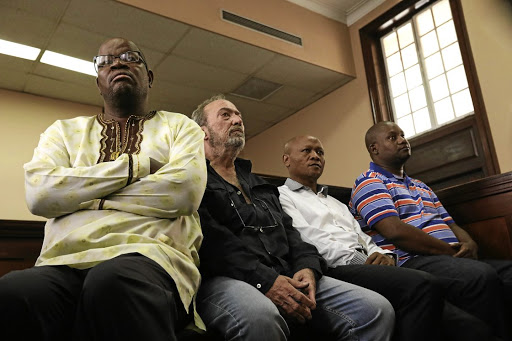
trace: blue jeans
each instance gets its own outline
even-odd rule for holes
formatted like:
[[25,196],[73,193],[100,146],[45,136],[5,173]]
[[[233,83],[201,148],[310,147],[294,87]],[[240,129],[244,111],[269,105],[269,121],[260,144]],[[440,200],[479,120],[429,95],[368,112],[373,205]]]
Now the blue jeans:
[[[289,326],[272,301],[251,285],[241,281],[225,277],[215,277],[203,281],[197,297],[197,302],[199,314],[208,327],[218,332],[227,340],[259,341],[264,340],[287,340],[290,334]],[[316,297],[317,307],[312,313],[313,319],[307,323],[314,329],[322,332],[329,331],[335,340],[365,340],[372,341],[389,340],[393,331],[394,321],[394,311],[391,305],[383,296],[367,289],[324,276],[318,281]]]

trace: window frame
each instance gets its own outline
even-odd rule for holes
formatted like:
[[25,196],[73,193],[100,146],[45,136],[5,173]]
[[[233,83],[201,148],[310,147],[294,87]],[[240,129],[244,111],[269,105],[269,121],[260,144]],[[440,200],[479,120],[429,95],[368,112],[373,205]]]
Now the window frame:
[[[398,27],[410,20],[418,13],[437,2],[439,0],[404,0],[359,30],[370,101],[374,123],[382,121],[394,121],[392,109],[391,96],[385,66],[384,53],[382,49],[380,38],[392,31],[394,27]],[[483,171],[486,176],[500,173],[499,166],[480,86],[478,81],[476,69],[470,46],[468,34],[466,28],[460,0],[449,0],[459,45],[468,83],[469,90],[473,100],[474,114],[469,116],[473,116],[479,137],[478,141],[483,154]],[[448,126],[457,125],[460,119],[440,126],[416,136],[410,138],[411,144],[415,144],[415,140],[425,141],[438,134],[438,129]]]

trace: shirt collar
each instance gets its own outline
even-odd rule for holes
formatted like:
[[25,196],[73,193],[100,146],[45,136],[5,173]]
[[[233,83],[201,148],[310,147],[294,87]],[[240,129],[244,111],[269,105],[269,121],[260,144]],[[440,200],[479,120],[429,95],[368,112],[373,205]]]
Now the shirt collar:
[[376,164],[372,162],[370,162],[370,166],[369,169],[370,171],[374,171],[380,173],[389,178],[394,178],[400,181],[403,181],[408,182],[410,179],[404,170],[404,174],[403,178],[397,176],[381,167]]
[[[236,167],[239,167],[245,171],[249,172],[250,173],[252,169],[252,162],[249,160],[244,159],[240,158],[236,158],[234,163]],[[210,164],[210,160],[206,159],[206,163],[208,167]]]
[[[289,189],[293,191],[297,191],[302,188],[307,189],[312,191],[310,188],[290,178],[287,178],[284,185],[286,185]],[[318,193],[325,195],[323,196],[327,196],[328,192],[328,186],[322,185],[317,185],[318,189]]]

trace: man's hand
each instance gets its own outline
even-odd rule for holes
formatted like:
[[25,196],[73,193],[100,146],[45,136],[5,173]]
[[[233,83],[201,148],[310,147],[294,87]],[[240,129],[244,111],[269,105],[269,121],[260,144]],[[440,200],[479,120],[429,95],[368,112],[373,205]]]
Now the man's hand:
[[311,301],[308,297],[299,290],[304,290],[309,286],[309,282],[301,282],[285,276],[279,275],[270,289],[265,295],[267,297],[276,305],[283,315],[290,317],[296,320],[300,323],[304,323],[312,318],[311,309],[316,308],[315,303]]
[[299,271],[294,274],[293,279],[302,283],[308,283],[307,287],[300,289],[304,294],[308,296],[309,300],[314,303],[314,307],[311,308],[313,311],[316,307],[316,282],[315,278],[314,273],[310,268],[306,268]]
[[394,258],[392,258],[384,254],[382,254],[378,252],[373,252],[367,259],[365,263],[367,265],[379,265],[396,266]]
[[472,240],[468,241],[469,242],[451,243],[450,245],[456,252],[456,254],[452,257],[477,259],[478,257],[478,247],[476,243]]

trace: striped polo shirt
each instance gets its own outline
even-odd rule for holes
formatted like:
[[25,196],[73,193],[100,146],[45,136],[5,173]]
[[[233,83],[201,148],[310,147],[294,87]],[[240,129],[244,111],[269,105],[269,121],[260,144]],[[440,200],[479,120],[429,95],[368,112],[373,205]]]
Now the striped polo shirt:
[[396,176],[382,168],[372,162],[369,169],[357,178],[354,185],[349,206],[351,212],[359,223],[363,231],[370,235],[376,244],[381,248],[392,251],[399,256],[399,266],[415,255],[404,251],[396,247],[376,231],[373,226],[382,219],[393,216],[397,216],[404,222],[422,230],[432,236],[448,243],[458,242],[458,240],[448,225],[454,222],[435,194],[427,185],[420,181],[409,177],[404,172],[404,179]]

